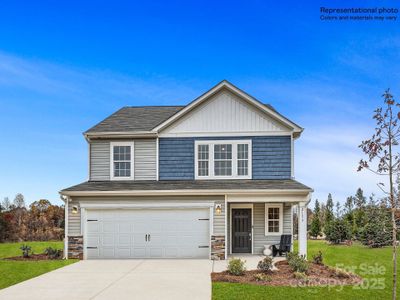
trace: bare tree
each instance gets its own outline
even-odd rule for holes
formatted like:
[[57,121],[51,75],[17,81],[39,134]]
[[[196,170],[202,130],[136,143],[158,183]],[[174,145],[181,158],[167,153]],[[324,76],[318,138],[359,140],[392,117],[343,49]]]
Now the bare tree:
[[[400,124],[399,126],[400,114],[399,105],[395,100],[388,90],[383,94],[384,102],[384,108],[375,109],[373,118],[376,122],[375,132],[370,139],[362,141],[359,147],[368,156],[367,160],[360,160],[358,170],[367,169],[376,174],[388,178],[389,184],[387,188],[383,182],[378,182],[378,187],[388,196],[391,209],[392,235],[393,259],[393,282],[392,299],[396,300],[397,274],[397,229],[395,216],[398,205],[397,197],[395,197],[396,188],[395,186],[394,177],[400,173],[400,157],[395,148],[399,145],[400,131]],[[370,166],[371,161],[377,161],[377,166]]]
[[24,196],[20,193],[16,194],[16,195],[14,199],[14,206],[17,208],[23,208],[25,207],[25,203]]

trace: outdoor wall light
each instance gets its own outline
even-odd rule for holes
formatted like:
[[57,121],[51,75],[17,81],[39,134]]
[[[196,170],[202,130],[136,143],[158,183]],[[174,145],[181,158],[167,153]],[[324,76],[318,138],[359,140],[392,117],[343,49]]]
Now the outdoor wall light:
[[222,213],[222,205],[220,204],[216,204],[215,209],[216,214],[219,215]]
[[78,206],[72,206],[72,214],[77,214],[78,212]]

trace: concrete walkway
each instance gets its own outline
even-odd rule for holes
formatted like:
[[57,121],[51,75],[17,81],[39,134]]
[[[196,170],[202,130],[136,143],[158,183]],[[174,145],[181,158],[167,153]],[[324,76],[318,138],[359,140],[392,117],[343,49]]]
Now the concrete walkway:
[[211,283],[210,274],[212,270],[212,260],[173,260],[89,260],[76,263],[23,282],[0,291],[0,299],[58,300],[65,299],[72,300],[79,299],[116,299],[120,300],[129,299],[139,299],[143,300],[152,299],[162,300],[175,299],[188,299],[192,300],[199,299],[211,299]]

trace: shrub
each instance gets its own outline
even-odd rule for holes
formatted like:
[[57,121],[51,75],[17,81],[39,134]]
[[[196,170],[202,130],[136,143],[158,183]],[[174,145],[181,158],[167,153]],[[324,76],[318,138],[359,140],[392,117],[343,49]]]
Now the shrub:
[[350,278],[351,276],[351,274],[350,273],[345,271],[345,270],[335,267],[330,267],[329,269],[333,272],[336,277],[341,278]]
[[302,272],[294,272],[293,274],[294,278],[295,278],[304,282],[307,282],[308,280],[308,278],[306,274]]
[[45,253],[48,257],[50,259],[61,259],[62,257],[63,251],[61,250],[51,248],[53,247],[49,247],[45,249]]
[[238,276],[243,275],[246,269],[245,266],[245,261],[244,261],[239,258],[233,258],[229,260],[228,265],[228,271],[230,274]]
[[23,244],[20,248],[22,251],[22,255],[24,258],[28,258],[30,256],[31,252],[31,247],[29,245]]
[[324,264],[323,263],[323,256],[321,251],[318,251],[317,253],[312,256],[313,262],[314,263],[320,265]]
[[268,272],[272,270],[273,265],[272,260],[272,258],[268,256],[262,259],[262,260],[258,262],[257,269],[264,272]]
[[352,235],[352,231],[350,225],[345,220],[341,219],[335,219],[326,224],[324,231],[325,231],[326,239],[327,240],[334,244],[338,244],[346,240],[347,240],[351,239]]
[[306,261],[305,256],[300,255],[296,252],[291,252],[290,254],[289,252],[287,258],[289,266],[291,267],[294,272],[299,272],[303,273],[307,272],[307,271],[309,267],[307,260]]
[[255,280],[257,281],[268,282],[272,281],[272,280],[271,276],[267,275],[263,273],[258,273],[254,275]]

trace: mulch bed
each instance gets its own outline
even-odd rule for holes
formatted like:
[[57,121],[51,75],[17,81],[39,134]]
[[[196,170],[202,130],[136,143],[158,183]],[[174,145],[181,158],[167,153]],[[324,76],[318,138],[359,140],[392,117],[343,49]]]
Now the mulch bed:
[[307,272],[307,280],[298,279],[294,277],[294,273],[286,261],[280,261],[274,265],[279,269],[266,273],[271,279],[270,281],[257,281],[254,276],[263,272],[256,270],[246,271],[243,276],[239,276],[231,275],[226,271],[218,273],[211,273],[212,282],[248,283],[249,284],[273,286],[315,286],[338,285],[354,285],[362,283],[362,278],[354,274],[349,273],[349,278],[344,278],[337,276],[333,270],[326,266],[312,263],[309,264],[309,269]]
[[22,261],[35,261],[50,260],[46,254],[31,254],[29,257],[25,258],[21,256],[12,257],[4,258],[4,260]]

